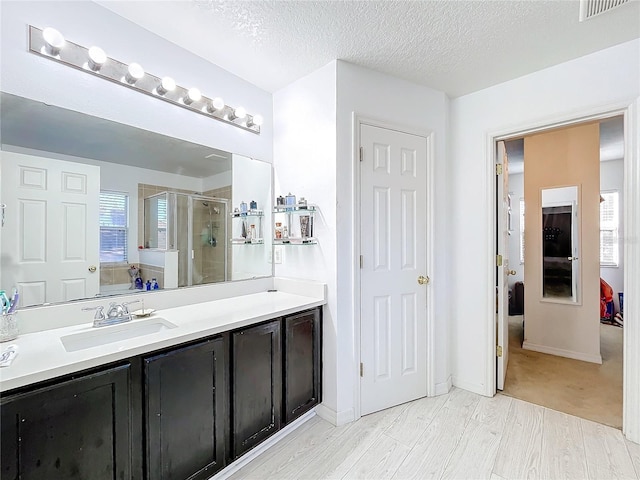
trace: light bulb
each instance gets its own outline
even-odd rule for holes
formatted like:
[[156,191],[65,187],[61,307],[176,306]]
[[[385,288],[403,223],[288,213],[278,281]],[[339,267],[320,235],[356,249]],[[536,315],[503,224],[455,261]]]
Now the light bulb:
[[200,100],[202,97],[200,90],[196,88],[190,88],[187,93],[188,94],[183,97],[183,102],[187,105],[189,105]]
[[233,120],[238,119],[242,120],[246,115],[246,110],[242,107],[237,107],[237,108],[231,110],[231,111],[228,115],[228,119],[231,121],[235,121]]
[[136,83],[139,80],[144,77],[145,73],[143,68],[137,63],[131,63],[128,67],[125,77],[126,82],[132,85]]
[[246,110],[242,107],[237,107],[234,112],[234,116],[239,119],[242,119],[246,117]]
[[211,113],[214,113],[215,111],[219,111],[223,109],[225,105],[224,101],[221,97],[217,97],[213,99],[213,101],[207,106],[207,110]]
[[247,126],[249,127],[256,126],[260,127],[263,123],[263,117],[260,115],[254,115],[253,117],[247,120]]
[[88,67],[93,71],[99,71],[107,59],[106,53],[101,48],[96,46],[89,47],[88,54],[89,58],[88,63]]
[[63,36],[60,32],[53,28],[48,27],[43,30],[43,38],[46,44],[44,48],[46,53],[52,56],[57,56],[64,45],[65,44],[65,40]]
[[174,91],[176,87],[176,82],[170,77],[163,77],[160,83],[156,88],[157,94],[162,96],[166,94],[167,92]]

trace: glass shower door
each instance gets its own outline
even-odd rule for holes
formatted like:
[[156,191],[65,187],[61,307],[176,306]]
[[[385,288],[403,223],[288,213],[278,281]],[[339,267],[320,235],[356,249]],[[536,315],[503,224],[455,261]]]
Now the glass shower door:
[[226,230],[227,214],[226,203],[213,198],[201,197],[192,197],[192,222],[191,229],[192,245],[191,270],[190,274],[192,285],[205,284],[227,280],[227,273],[226,262],[227,258],[226,239]]

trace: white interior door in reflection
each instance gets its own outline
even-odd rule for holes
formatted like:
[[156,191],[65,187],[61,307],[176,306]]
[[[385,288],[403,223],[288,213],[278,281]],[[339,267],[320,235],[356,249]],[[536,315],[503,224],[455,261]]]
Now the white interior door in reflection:
[[578,303],[579,299],[579,231],[578,198],[579,191],[577,186],[542,189],[541,194],[542,218],[542,295],[545,300]]
[[7,204],[6,221],[2,231],[3,250],[11,255],[2,254],[2,285],[6,288],[16,287],[20,293],[21,307],[93,297],[99,292],[100,269],[99,254],[99,209],[100,167],[2,151],[2,202]]

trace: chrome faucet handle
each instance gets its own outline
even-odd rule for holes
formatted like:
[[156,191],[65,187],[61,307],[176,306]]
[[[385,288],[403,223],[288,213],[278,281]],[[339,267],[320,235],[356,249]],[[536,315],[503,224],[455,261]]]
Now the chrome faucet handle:
[[110,302],[109,307],[107,311],[106,317],[108,318],[112,318],[120,316],[122,312],[122,306],[117,304],[116,302]]
[[127,315],[130,313],[128,308],[128,304],[129,305],[137,303],[140,303],[140,300],[134,300],[136,301],[124,302],[122,303],[123,311],[124,314]]
[[106,318],[104,312],[104,307],[102,306],[97,306],[95,307],[86,307],[82,308],[82,311],[95,311],[94,320],[103,320]]

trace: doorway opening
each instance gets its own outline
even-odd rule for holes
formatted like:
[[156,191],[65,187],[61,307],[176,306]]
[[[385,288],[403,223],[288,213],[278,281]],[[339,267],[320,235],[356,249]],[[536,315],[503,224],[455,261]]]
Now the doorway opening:
[[[624,116],[619,115],[587,123],[597,125],[599,140],[598,165],[591,168],[598,177],[596,187],[599,198],[593,214],[600,227],[591,238],[582,238],[582,232],[588,227],[577,222],[575,226],[582,244],[569,253],[563,251],[571,247],[570,231],[572,218],[571,208],[557,204],[544,205],[544,193],[556,193],[564,188],[541,188],[533,154],[528,154],[526,163],[531,166],[531,176],[528,180],[525,165],[525,138],[540,137],[539,133],[505,139],[504,145],[508,159],[508,200],[506,204],[509,231],[507,244],[509,301],[507,306],[497,305],[508,325],[508,362],[503,367],[506,372],[501,390],[504,394],[618,428],[622,428],[623,395],[624,252]],[[587,337],[589,328],[597,343],[598,355],[579,354],[571,348],[559,348],[562,340],[552,339],[545,343],[539,327],[546,321],[546,332],[565,322],[568,329],[550,335],[560,336]],[[570,182],[562,177],[563,165],[559,163],[556,168],[546,168],[544,185],[565,188]],[[586,210],[587,182],[578,184],[575,219],[579,220]],[[571,311],[589,304],[590,323],[590,327],[579,321],[568,327]],[[590,251],[597,270],[584,268],[571,275],[571,265],[582,265],[588,259],[582,257]],[[597,303],[585,285],[598,285]],[[503,200],[496,198],[496,219],[502,214]],[[549,298],[566,291],[568,299]],[[580,298],[579,293],[589,292],[588,298]],[[556,309],[558,316],[549,315],[550,309]],[[552,255],[556,250],[563,254],[557,258]],[[543,305],[547,310],[536,309],[537,304]],[[585,244],[595,242],[597,249]],[[561,269],[566,263],[570,270]]]

